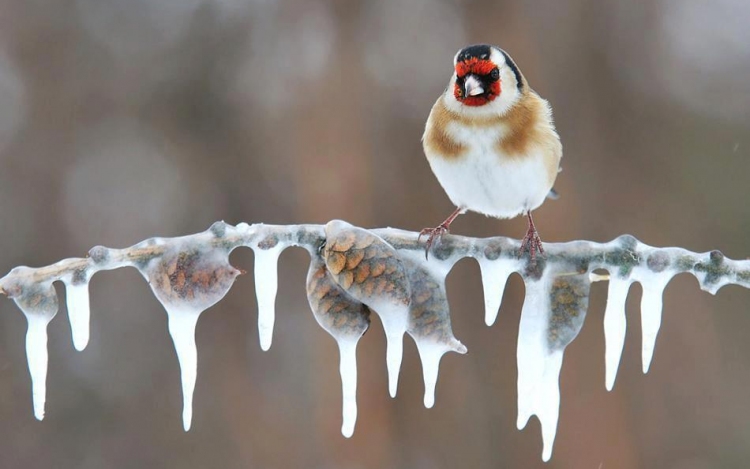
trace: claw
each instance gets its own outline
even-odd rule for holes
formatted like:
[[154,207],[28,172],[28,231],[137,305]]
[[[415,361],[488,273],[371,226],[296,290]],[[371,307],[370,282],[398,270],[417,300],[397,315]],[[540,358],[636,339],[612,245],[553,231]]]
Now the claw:
[[434,228],[426,228],[420,231],[418,238],[418,242],[421,240],[422,236],[428,236],[426,243],[425,252],[425,259],[428,260],[429,252],[432,246],[435,241],[439,241],[442,235],[449,232],[448,226],[441,224]]
[[425,259],[428,260],[428,257],[431,247],[435,241],[439,241],[443,234],[447,233],[451,224],[455,219],[459,215],[465,212],[465,208],[457,207],[448,218],[435,228],[425,228],[419,233],[418,242],[421,240],[422,236],[429,235],[426,244],[425,255]]

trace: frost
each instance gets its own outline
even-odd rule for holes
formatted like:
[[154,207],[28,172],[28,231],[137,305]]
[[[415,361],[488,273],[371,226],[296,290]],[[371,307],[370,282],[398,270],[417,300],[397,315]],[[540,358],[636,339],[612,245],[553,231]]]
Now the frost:
[[607,391],[612,391],[619,366],[626,333],[626,324],[625,305],[629,289],[632,282],[633,281],[619,278],[613,273],[609,280],[608,294],[604,318],[605,350],[605,382]]
[[86,347],[89,341],[90,321],[90,308],[89,301],[88,282],[76,284],[71,280],[65,281],[66,291],[66,301],[73,342],[75,349],[82,352]]
[[[195,329],[200,314],[223,298],[240,272],[228,263],[228,249],[214,248],[202,246],[193,238],[187,237],[179,242],[173,242],[162,255],[154,258],[144,265],[137,265],[138,269],[148,281],[155,295],[163,305],[168,315],[168,328],[174,344],[180,367],[183,399],[183,426],[185,431],[190,430],[192,418],[192,404],[197,372],[197,353],[195,341]],[[158,245],[166,244],[163,239],[152,239],[153,244]]]
[[271,347],[275,318],[275,303],[278,286],[278,259],[281,252],[286,246],[277,244],[276,246],[264,250],[263,248],[253,247],[255,255],[254,273],[256,294],[258,305],[258,325],[260,345],[263,351],[268,351]]

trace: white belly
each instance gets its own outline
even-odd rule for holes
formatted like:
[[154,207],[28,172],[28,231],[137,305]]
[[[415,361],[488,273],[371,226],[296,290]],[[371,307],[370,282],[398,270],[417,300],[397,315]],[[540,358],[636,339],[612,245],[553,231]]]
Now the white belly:
[[456,206],[497,218],[511,218],[539,207],[544,201],[551,188],[545,167],[543,155],[530,155],[520,159],[505,157],[496,154],[494,148],[475,143],[467,153],[455,159],[448,159],[427,155],[432,170],[450,199]]

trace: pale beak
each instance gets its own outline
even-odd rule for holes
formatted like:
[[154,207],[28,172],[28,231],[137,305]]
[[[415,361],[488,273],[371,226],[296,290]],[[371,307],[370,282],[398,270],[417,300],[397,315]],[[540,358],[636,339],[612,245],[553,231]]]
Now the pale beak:
[[464,96],[475,96],[483,94],[485,91],[481,82],[475,75],[470,74],[465,78],[464,85]]

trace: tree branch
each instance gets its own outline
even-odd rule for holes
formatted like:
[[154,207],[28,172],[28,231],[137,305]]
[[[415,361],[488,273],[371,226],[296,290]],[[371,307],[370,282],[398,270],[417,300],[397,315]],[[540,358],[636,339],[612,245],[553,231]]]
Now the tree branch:
[[[520,241],[502,237],[484,239],[447,235],[433,248],[428,261],[417,233],[388,228],[367,230],[337,220],[324,225],[229,225],[219,221],[203,232],[178,238],[151,238],[128,248],[114,249],[98,246],[91,249],[86,258],[70,258],[42,268],[16,267],[0,279],[0,292],[13,299],[28,319],[27,350],[36,418],[43,419],[47,365],[47,325],[58,311],[58,297],[51,283],[62,280],[66,287],[66,297],[75,348],[82,350],[88,342],[89,312],[88,283],[95,272],[130,266],[142,273],[169,316],[168,324],[180,364],[183,388],[183,426],[190,429],[197,364],[194,336],[198,315],[223,298],[240,272],[229,264],[229,253],[240,245],[255,251],[255,274],[260,342],[264,351],[270,347],[274,322],[278,255],[290,245],[305,248],[312,257],[307,282],[308,300],[317,322],[337,340],[341,356],[340,369],[344,396],[342,434],[351,437],[356,419],[356,344],[370,325],[370,312],[379,314],[386,335],[390,393],[395,396],[402,353],[402,337],[406,332],[415,340],[423,365],[426,407],[432,407],[440,359],[447,352],[466,353],[466,348],[452,333],[444,279],[457,261],[468,256],[479,261],[485,293],[485,320],[489,326],[495,321],[509,274],[519,273],[526,284],[526,297],[521,315],[518,346],[518,428],[523,428],[532,414],[541,420],[544,444],[543,459],[550,459],[559,411],[559,377],[564,349],[579,333],[587,311],[590,282],[606,278],[610,280],[604,327],[606,342],[606,387],[612,390],[625,337],[625,301],[631,283],[638,282],[643,286],[641,305],[643,371],[648,371],[661,321],[663,289],[679,273],[693,273],[703,289],[713,294],[728,283],[750,288],[750,260],[729,260],[719,251],[696,253],[680,248],[654,248],[626,234],[606,243],[583,241],[545,244],[545,256],[531,263],[526,255],[519,255]],[[594,273],[597,268],[609,271],[607,278]]]
[[[302,247],[309,251],[316,249],[325,242],[324,225],[291,225],[239,224],[235,227],[221,222],[216,222],[208,229],[215,237],[205,238],[206,232],[175,238],[150,238],[128,248],[116,249],[97,246],[91,249],[86,258],[68,258],[51,265],[36,268],[16,267],[0,279],[0,293],[11,296],[15,285],[31,282],[57,281],[83,270],[112,270],[145,262],[164,253],[171,243],[182,243],[191,238],[213,247],[257,247],[263,251],[280,243]],[[704,290],[714,293],[723,285],[734,284],[750,289],[750,260],[737,261],[727,258],[718,250],[702,253],[696,253],[680,248],[656,248],[643,244],[631,235],[623,235],[607,243],[576,241],[561,243],[545,243],[546,257],[540,259],[535,268],[522,259],[524,269],[531,274],[539,275],[547,264],[563,262],[577,265],[588,272],[596,269],[617,270],[620,275],[625,275],[638,265],[655,273],[672,268],[676,273],[690,273],[696,276]],[[431,256],[441,261],[457,261],[466,257],[491,260],[519,258],[520,241],[508,237],[474,238],[447,234],[431,251]],[[388,242],[397,250],[412,252],[424,252],[424,243],[417,241],[418,233],[389,228],[370,230]]]

